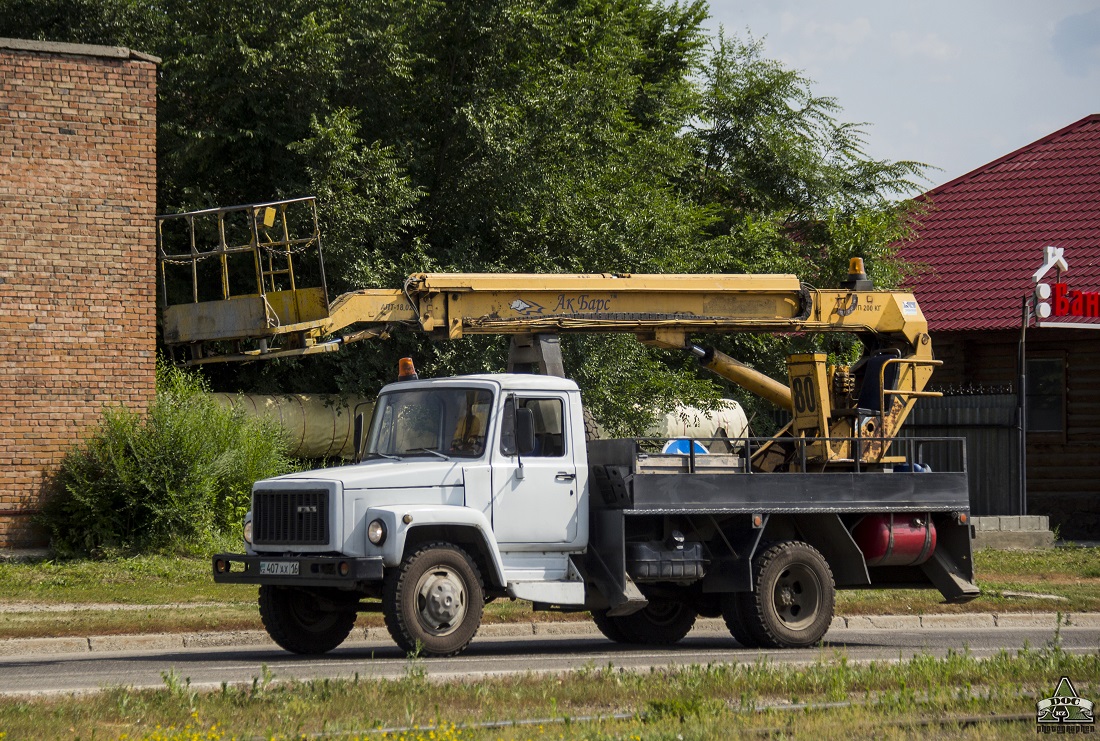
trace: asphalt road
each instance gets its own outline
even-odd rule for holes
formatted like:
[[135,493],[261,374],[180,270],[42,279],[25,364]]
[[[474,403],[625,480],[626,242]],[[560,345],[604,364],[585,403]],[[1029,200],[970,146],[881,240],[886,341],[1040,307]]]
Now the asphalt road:
[[[1004,649],[1013,652],[1025,646],[1040,648],[1054,637],[1050,628],[944,629],[897,630],[834,628],[827,634],[824,648],[772,651],[742,649],[724,632],[697,629],[675,647],[637,647],[617,645],[599,636],[579,635],[477,638],[462,657],[419,660],[416,669],[434,678],[471,678],[529,672],[558,672],[590,666],[637,669],[693,664],[755,662],[766,656],[769,662],[802,663],[844,655],[851,661],[895,660],[921,653],[944,656],[949,650],[968,649],[974,656],[988,656]],[[353,641],[322,657],[299,657],[270,646],[108,651],[76,654],[0,656],[0,695],[35,695],[93,691],[107,687],[164,687],[163,674],[174,670],[181,679],[188,678],[194,688],[220,687],[221,683],[248,683],[264,674],[263,665],[275,679],[346,678],[402,678],[410,670],[410,661],[389,641]],[[1061,634],[1063,649],[1076,653],[1100,652],[1100,627],[1062,627]]]

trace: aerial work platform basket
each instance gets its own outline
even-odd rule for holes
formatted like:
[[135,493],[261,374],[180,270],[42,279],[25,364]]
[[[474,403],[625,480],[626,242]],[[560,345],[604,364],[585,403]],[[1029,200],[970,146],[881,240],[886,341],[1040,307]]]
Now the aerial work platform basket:
[[[156,217],[161,319],[165,344],[172,349],[180,343],[190,343],[197,356],[190,361],[201,362],[203,342],[233,342],[241,355],[259,354],[278,341],[287,355],[323,351],[316,347],[330,314],[315,197],[307,197],[264,203],[210,209]],[[260,346],[250,352],[242,343],[246,340],[257,340]]]

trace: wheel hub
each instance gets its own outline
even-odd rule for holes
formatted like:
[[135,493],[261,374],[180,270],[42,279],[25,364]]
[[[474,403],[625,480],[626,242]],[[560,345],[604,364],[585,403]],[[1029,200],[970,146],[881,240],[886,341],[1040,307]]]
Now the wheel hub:
[[437,635],[445,635],[453,631],[461,622],[467,610],[466,588],[460,577],[448,569],[438,568],[426,572],[421,578],[417,586],[418,610],[421,623],[430,632]]
[[459,595],[453,584],[446,582],[436,582],[429,591],[427,608],[430,614],[444,622],[451,622],[457,613]]
[[820,584],[815,574],[803,564],[794,564],[779,575],[775,587],[773,599],[774,608],[780,620],[793,629],[800,629],[811,623],[815,618],[818,610],[821,593]]

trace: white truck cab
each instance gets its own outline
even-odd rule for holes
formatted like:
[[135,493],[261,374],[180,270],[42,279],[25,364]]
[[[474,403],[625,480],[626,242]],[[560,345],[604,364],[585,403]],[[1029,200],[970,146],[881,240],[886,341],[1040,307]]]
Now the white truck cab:
[[[448,555],[464,555],[481,586],[473,590],[458,571],[439,576],[430,587],[473,610],[474,590],[481,602],[486,594],[579,608],[585,605],[585,585],[570,555],[583,554],[588,542],[588,470],[580,395],[576,382],[558,377],[521,374],[490,374],[393,383],[381,390],[362,445],[361,460],[352,465],[291,474],[255,483],[252,510],[246,518],[246,557],[221,557],[220,581],[251,581],[258,576],[279,595],[293,587],[350,589],[379,595],[386,570],[398,570],[411,553],[431,544],[461,546]],[[284,632],[292,650],[318,648],[315,638],[301,644],[290,636],[309,621],[292,615],[291,626],[273,631],[277,641]],[[287,599],[267,600],[265,622],[282,620],[272,613],[295,611]],[[423,644],[431,636],[410,636]],[[436,632],[447,632],[435,618]]]

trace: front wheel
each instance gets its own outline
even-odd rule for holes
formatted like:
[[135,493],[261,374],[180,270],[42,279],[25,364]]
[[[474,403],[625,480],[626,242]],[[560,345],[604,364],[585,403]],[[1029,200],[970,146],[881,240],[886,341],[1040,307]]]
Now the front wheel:
[[443,542],[423,546],[405,558],[401,565],[387,574],[383,599],[383,611],[387,627],[396,644],[407,652],[418,652],[423,656],[441,657],[455,655],[465,650],[480,626],[484,603],[484,590],[478,569],[467,553],[458,547]]
[[772,545],[753,559],[754,592],[727,596],[726,621],[736,639],[744,645],[775,648],[812,646],[821,640],[832,622],[835,600],[835,590],[832,572],[825,558],[812,546],[800,541],[786,541]]
[[350,633],[356,620],[357,612],[344,594],[330,601],[313,593],[290,587],[267,585],[261,585],[259,589],[259,609],[262,623],[273,640],[284,649],[299,654],[320,654],[328,652],[341,644]]

